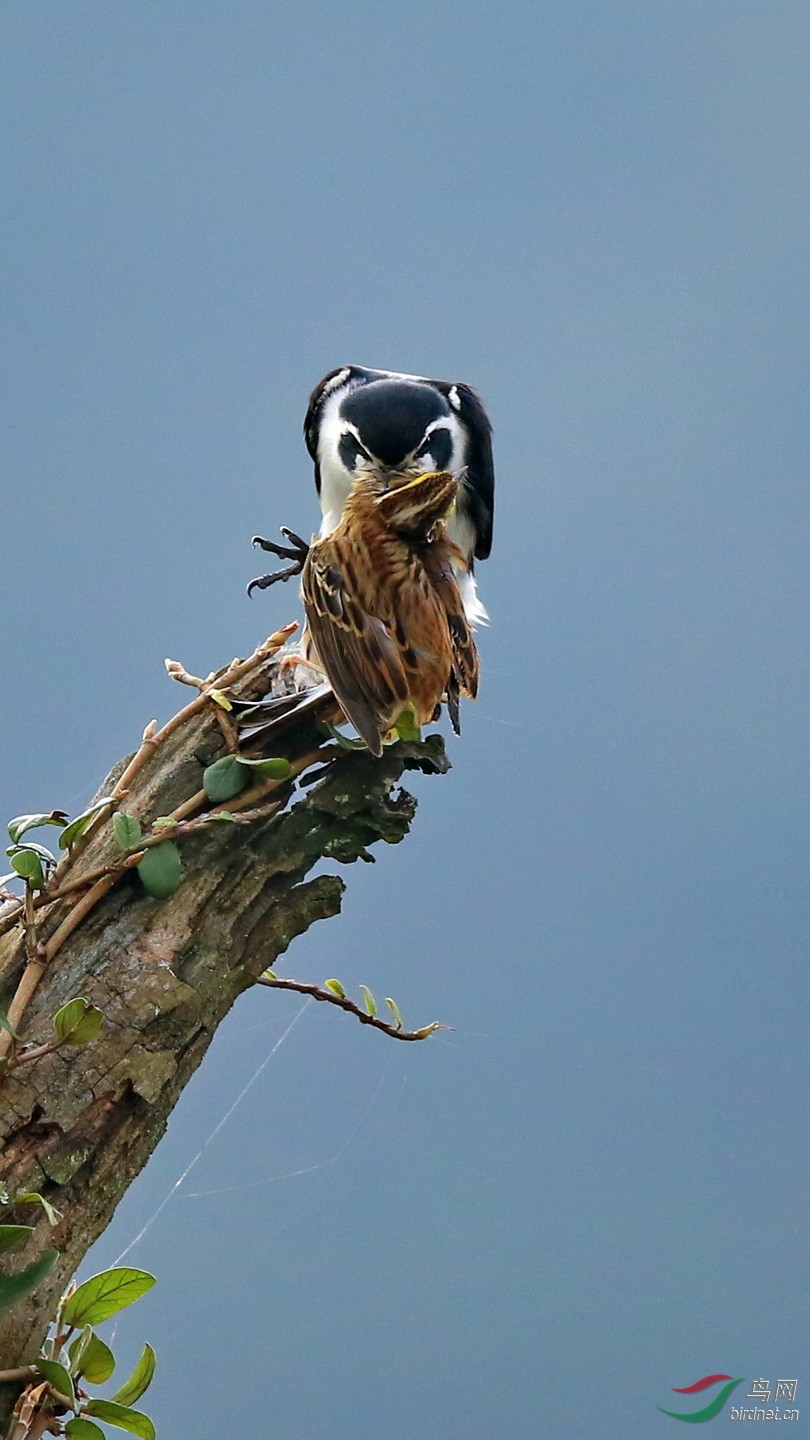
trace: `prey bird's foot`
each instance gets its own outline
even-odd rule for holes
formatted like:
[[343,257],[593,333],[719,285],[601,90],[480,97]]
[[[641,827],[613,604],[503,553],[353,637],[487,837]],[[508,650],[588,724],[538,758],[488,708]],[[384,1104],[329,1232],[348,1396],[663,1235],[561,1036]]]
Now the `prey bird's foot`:
[[279,670],[290,669],[296,667],[305,667],[323,679],[326,678],[324,668],[317,662],[309,659],[299,654],[295,654],[284,657],[279,663]]
[[251,595],[254,589],[265,589],[278,582],[282,582],[300,574],[309,552],[309,545],[294,532],[282,525],[281,532],[290,543],[288,546],[281,545],[257,535],[252,537],[252,543],[266,551],[293,562],[291,565],[280,570],[254,579],[247,585],[247,594]]

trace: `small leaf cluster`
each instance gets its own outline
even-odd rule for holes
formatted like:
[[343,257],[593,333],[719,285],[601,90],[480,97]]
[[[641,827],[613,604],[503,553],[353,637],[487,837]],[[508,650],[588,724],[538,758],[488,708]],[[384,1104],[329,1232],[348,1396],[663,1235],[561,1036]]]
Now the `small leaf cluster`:
[[[363,997],[366,1013],[374,1019],[378,1016],[378,1006],[372,991],[365,985],[360,984],[359,988]],[[392,1015],[394,1024],[398,1030],[403,1028],[402,1016],[396,1001],[391,997],[385,997],[385,1004]],[[344,999],[348,998],[344,987],[338,979],[332,978],[324,981],[324,987],[339,998]]]
[[25,837],[30,831],[46,826],[59,827],[58,847],[66,852],[84,835],[98,815],[113,802],[110,797],[104,797],[94,803],[73,820],[63,811],[57,810],[47,813],[35,813],[18,816],[8,822],[7,828],[11,844],[5,851],[12,864],[12,873],[1,878],[0,884],[16,876],[25,880],[27,887],[36,891],[43,890],[49,875],[56,864],[56,857],[50,849]]
[[[93,1396],[86,1390],[109,1381],[117,1364],[111,1347],[96,1333],[96,1327],[150,1291],[156,1280],[149,1272],[129,1267],[114,1267],[95,1275],[77,1287],[70,1287],[61,1300],[51,1335],[33,1365],[48,1389],[39,1403],[49,1416],[51,1433],[63,1434],[71,1440],[104,1440],[105,1434],[97,1420],[146,1440],[156,1440],[153,1421],[134,1406],[151,1384],[155,1369],[155,1351],[146,1343],[131,1375],[109,1398]],[[0,1227],[0,1243],[3,1230],[19,1229],[27,1232],[30,1227]]]
[[[0,1313],[33,1291],[51,1270],[60,1252],[54,1249],[46,1249],[39,1257],[22,1270],[12,1274],[0,1274]],[[18,1193],[11,1198],[5,1185],[0,1184],[0,1205],[15,1208],[19,1206],[36,1205],[42,1207],[50,1227],[57,1225],[61,1218],[61,1213],[38,1192],[28,1191]],[[35,1231],[33,1226],[17,1224],[0,1224],[0,1255],[21,1248]]]
[[50,1039],[42,1044],[28,1045],[18,1049],[20,1037],[4,1012],[0,1011],[0,1028],[9,1032],[12,1038],[12,1045],[9,1055],[0,1059],[0,1073],[32,1060],[36,1060],[59,1049],[65,1045],[79,1047],[87,1045],[98,1036],[103,1020],[103,1012],[84,997],[79,995],[69,1001],[57,1011],[53,1018],[53,1033]]
[[75,1046],[84,1046],[96,1038],[100,1030],[103,1018],[102,1011],[80,996],[72,999],[59,1009],[53,1019],[54,1032],[60,1043]]
[[280,757],[249,759],[241,755],[229,754],[214,762],[205,769],[203,776],[203,786],[210,801],[221,803],[239,795],[257,775],[277,780],[290,778],[291,768],[289,761]]
[[[69,854],[77,841],[83,837],[101,814],[115,805],[115,796],[104,796],[71,820],[66,812],[59,810],[19,815],[7,823],[10,845],[5,849],[13,870],[0,878],[0,898],[17,898],[4,889],[6,880],[24,879],[27,893],[44,891],[57,862],[56,854],[45,846],[28,838],[29,832],[47,826],[59,828],[58,847]],[[187,829],[171,816],[159,816],[151,825],[149,838],[146,842],[139,818],[118,810],[112,816],[113,836],[118,849],[128,855],[136,852],[143,841],[145,853],[137,865],[137,872],[147,893],[158,899],[167,899],[177,890],[182,878],[182,862],[176,842],[168,838],[156,845],[153,840],[158,832]],[[291,776],[289,760],[278,757],[252,759],[230,753],[207,767],[203,776],[203,787],[209,800],[218,804],[239,795],[257,775],[281,781]],[[215,822],[232,823],[236,817],[225,811],[200,817],[199,824]],[[227,697],[216,691],[212,698],[224,708],[229,708]]]
[[399,1039],[413,1041],[425,1039],[437,1031],[448,1028],[439,1022],[432,1022],[414,1031],[406,1031],[398,1003],[391,997],[385,997],[385,1004],[393,1019],[389,1021],[380,1017],[376,999],[368,986],[360,985],[364,1008],[350,998],[340,980],[333,977],[324,981],[322,986],[290,979],[280,979],[274,970],[268,969],[263,972],[259,982],[267,985],[294,990],[311,996],[318,1001],[329,1001],[354,1014],[364,1023],[369,1024]]

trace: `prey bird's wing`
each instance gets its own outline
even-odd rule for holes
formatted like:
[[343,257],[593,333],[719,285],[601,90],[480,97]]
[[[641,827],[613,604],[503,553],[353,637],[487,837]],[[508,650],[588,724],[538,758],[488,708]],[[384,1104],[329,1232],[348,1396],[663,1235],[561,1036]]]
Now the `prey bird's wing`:
[[381,733],[408,700],[409,687],[398,649],[382,621],[367,612],[358,596],[352,593],[347,572],[350,568],[341,566],[341,551],[330,540],[324,540],[311,548],[301,578],[308,624],[317,656],[345,713],[375,755],[382,755]]
[[478,691],[480,663],[473,632],[467,619],[458,583],[450,562],[451,556],[459,554],[454,547],[446,543],[427,548],[423,561],[435,593],[440,601],[446,617],[453,655],[450,689],[455,690],[456,700],[459,694],[475,699]]
[[[304,721],[316,718],[330,719],[329,706],[330,686],[324,683],[314,688],[273,697],[257,702],[233,702],[240,741],[246,744],[256,741],[275,739],[291,728],[300,727]],[[240,714],[245,711],[245,720],[241,721]]]

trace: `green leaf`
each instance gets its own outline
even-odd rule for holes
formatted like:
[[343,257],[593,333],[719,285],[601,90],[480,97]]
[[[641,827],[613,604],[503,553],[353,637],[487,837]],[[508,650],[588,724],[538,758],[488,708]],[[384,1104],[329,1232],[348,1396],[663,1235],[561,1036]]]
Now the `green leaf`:
[[368,748],[363,740],[356,740],[344,735],[333,725],[329,723],[324,723],[323,727],[342,749],[349,750],[364,750]]
[[66,1003],[54,1016],[53,1024],[56,1035],[64,1043],[79,1046],[84,1045],[96,1038],[101,1027],[103,1016],[101,1010],[80,996]]
[[233,705],[230,699],[225,692],[219,689],[213,688],[206,692],[209,698],[212,700],[225,711],[233,711]]
[[155,1427],[150,1418],[141,1412],[111,1401],[96,1399],[89,1402],[86,1407],[87,1414],[92,1415],[139,1437],[143,1440],[155,1440]]
[[378,1013],[376,1001],[372,993],[368,987],[361,984],[359,987],[362,994],[367,1012],[370,1016],[375,1017]]
[[158,899],[167,899],[178,889],[182,876],[182,864],[179,850],[173,841],[167,841],[147,850],[136,869],[147,893]]
[[52,851],[46,847],[41,845],[33,841],[29,840],[19,845],[12,846],[7,848],[6,853],[11,857],[19,851],[31,851],[40,857],[46,864],[51,865],[56,863],[55,857]]
[[45,877],[42,860],[31,846],[17,848],[13,853],[9,852],[13,868],[33,889],[40,890],[44,887]]
[[68,1440],[106,1440],[105,1432],[93,1422],[83,1417],[76,1417],[68,1421],[65,1427],[65,1434]]
[[242,766],[255,770],[264,775],[276,779],[288,779],[291,773],[291,766],[289,760],[279,757],[252,759],[248,759],[240,756],[238,762]]
[[34,1227],[22,1225],[1,1224],[0,1229],[0,1255],[23,1245],[33,1232]]
[[156,1360],[155,1352],[152,1346],[146,1343],[137,1363],[129,1379],[113,1396],[113,1400],[121,1404],[129,1406],[133,1404],[143,1395],[150,1385],[154,1375]]
[[56,1390],[73,1404],[75,1404],[75,1394],[72,1379],[66,1368],[59,1362],[38,1357],[34,1362],[37,1369],[44,1379]]
[[407,705],[399,714],[394,727],[399,738],[404,741],[419,741],[421,737],[421,731],[416,721],[413,705]]
[[14,1204],[40,1204],[44,1210],[50,1226],[55,1227],[62,1218],[62,1214],[52,1203],[47,1200],[38,1192],[19,1192],[14,1199]]
[[8,1308],[35,1289],[51,1270],[60,1253],[54,1249],[49,1249],[23,1270],[11,1275],[0,1275],[0,1312]]
[[88,1345],[93,1335],[92,1327],[87,1325],[73,1338],[68,1347],[68,1354],[71,1372],[75,1377],[81,1373],[81,1363]]
[[114,797],[104,797],[89,807],[65,827],[59,837],[58,844],[61,849],[67,849],[87,831],[99,813],[114,803]]
[[30,830],[46,825],[56,825],[64,828],[68,820],[67,812],[53,811],[47,814],[42,813],[23,815],[16,817],[9,822],[7,827],[10,838],[14,843],[19,842],[22,836]]
[[153,831],[161,831],[175,828],[179,824],[177,820],[170,816],[160,816],[155,819],[152,824]]
[[209,799],[215,802],[227,801],[241,792],[247,785],[249,776],[235,755],[228,755],[221,758],[206,768],[203,774],[203,786]]
[[5,1011],[0,1010],[0,1028],[12,1035],[13,1039],[18,1040],[21,1038],[12,1025]]
[[131,1304],[155,1285],[155,1276],[142,1270],[128,1267],[114,1267],[91,1277],[77,1288],[64,1307],[63,1316],[65,1323],[75,1327],[99,1323]]
[[333,978],[325,980],[324,987],[340,998],[346,998],[346,993],[342,983],[337,979]]
[[229,811],[222,810],[222,811],[208,813],[200,817],[201,821],[208,823],[238,823],[238,817]]
[[403,1021],[397,1003],[390,997],[386,997],[385,1003],[392,1015],[396,1024],[397,1028],[403,1028]]
[[101,1384],[110,1378],[115,1368],[115,1358],[110,1348],[93,1332],[92,1327],[88,1323],[78,1341],[72,1344],[68,1352],[77,1375],[82,1376],[91,1384]]
[[142,828],[138,819],[119,810],[113,817],[113,830],[115,842],[121,850],[127,850],[136,848],[142,836]]

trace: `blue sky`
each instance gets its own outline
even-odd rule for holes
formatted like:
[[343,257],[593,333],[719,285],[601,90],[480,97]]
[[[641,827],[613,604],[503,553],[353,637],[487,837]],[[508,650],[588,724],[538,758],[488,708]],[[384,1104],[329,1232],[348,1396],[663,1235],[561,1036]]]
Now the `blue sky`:
[[[395,994],[408,1021],[446,1020],[456,1028],[425,1046],[397,1047],[311,1005],[130,1257],[160,1283],[117,1327],[125,1357],[150,1338],[160,1357],[150,1408],[164,1436],[434,1437],[450,1440],[666,1436],[671,1390],[712,1372],[801,1379],[806,1328],[807,610],[808,13],[798,3],[425,5],[207,3],[30,3],[3,7],[3,514],[0,560],[7,679],[0,702],[3,812],[79,806],[152,715],[167,716],[177,699],[161,668],[166,654],[205,674],[298,613],[289,589],[246,600],[254,531],[315,528],[318,510],[300,429],[309,389],[327,369],[349,361],[470,381],[482,392],[496,428],[496,546],[479,579],[493,622],[482,638],[483,685],[446,779],[416,780],[420,810],[407,843],[350,872],[344,913],[294,945],[285,972]],[[90,1258],[103,1267],[133,1240],[298,1011],[294,998],[261,991],[237,1005],[174,1116],[166,1139]]]

